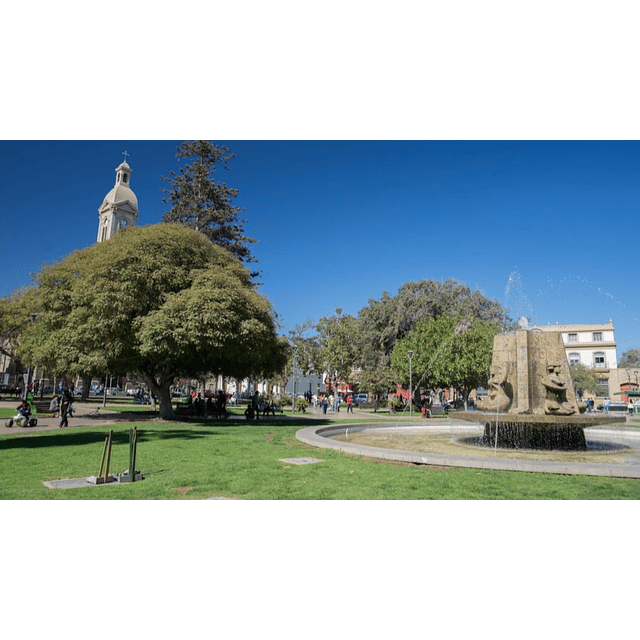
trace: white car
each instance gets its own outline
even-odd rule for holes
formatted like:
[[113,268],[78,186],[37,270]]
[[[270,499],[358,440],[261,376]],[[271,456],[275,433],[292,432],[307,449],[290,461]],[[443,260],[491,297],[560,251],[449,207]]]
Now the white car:
[[358,393],[353,396],[353,402],[356,404],[366,403],[368,401],[368,397],[366,393]]

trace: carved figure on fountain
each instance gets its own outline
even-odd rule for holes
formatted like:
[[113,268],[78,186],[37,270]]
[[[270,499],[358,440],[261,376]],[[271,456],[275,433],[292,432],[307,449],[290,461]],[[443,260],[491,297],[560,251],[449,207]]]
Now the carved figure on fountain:
[[490,371],[491,376],[488,382],[488,395],[479,405],[480,410],[485,411],[497,411],[503,413],[509,409],[512,403],[513,391],[511,385],[507,383],[508,367],[508,363],[496,363],[491,365]]
[[542,383],[547,391],[547,396],[545,402],[545,413],[548,415],[571,415],[577,412],[577,406],[573,403],[567,401],[567,391],[569,387],[569,383],[564,380],[561,375],[561,366],[557,364],[551,364],[547,366],[547,373],[542,379]]
[[[590,421],[580,415],[578,405],[560,332],[546,332],[522,327],[516,331],[495,336],[487,401],[478,404],[480,410],[486,412],[481,419],[485,424],[483,440],[487,445],[514,448],[569,450],[586,450],[587,446],[583,428],[590,425]],[[620,422],[625,418],[606,416],[597,416],[598,423]],[[479,416],[473,412],[463,412],[458,414],[462,419],[477,421]]]

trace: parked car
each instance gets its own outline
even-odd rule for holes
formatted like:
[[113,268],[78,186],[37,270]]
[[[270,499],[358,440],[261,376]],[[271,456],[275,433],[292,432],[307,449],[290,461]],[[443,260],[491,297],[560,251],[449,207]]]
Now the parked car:
[[[611,402],[609,409],[609,411],[618,411],[627,412],[627,404],[623,402]],[[604,407],[604,403],[597,406],[597,411],[603,411]]]
[[353,402],[356,404],[366,403],[368,400],[368,395],[365,393],[358,393],[353,396]]

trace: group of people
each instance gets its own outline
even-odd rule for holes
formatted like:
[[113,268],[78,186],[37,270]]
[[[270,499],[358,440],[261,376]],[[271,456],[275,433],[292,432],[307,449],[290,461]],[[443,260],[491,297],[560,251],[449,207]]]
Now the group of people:
[[[312,394],[311,401],[313,403],[314,411],[319,406],[321,409],[323,414],[325,414],[329,411],[336,413],[340,411],[341,402],[341,398],[332,394],[328,395],[321,394],[319,397]],[[347,406],[347,411],[353,412],[353,398],[349,395],[346,400]]]
[[[73,414],[73,407],[74,395],[73,385],[69,388],[62,388],[59,394],[54,395],[50,403],[49,409],[55,418],[59,417],[60,421],[58,426],[61,428],[69,426],[68,420]],[[33,412],[33,406],[30,401],[33,400],[33,394],[29,393],[26,398],[21,401],[17,408],[17,414],[24,417],[30,422]]]
[[251,401],[248,405],[244,413],[246,420],[258,420],[261,412],[263,417],[268,416],[270,412],[274,418],[275,417],[277,408],[274,402],[260,397],[257,391],[251,396]]
[[195,392],[188,397],[188,405],[192,407],[196,416],[200,416],[216,418],[225,418],[229,415],[226,410],[227,397],[223,390],[219,390],[216,395],[214,401],[211,396],[208,396],[206,402],[201,394]]
[[[629,414],[633,414],[637,406],[637,400],[635,400],[630,396],[627,401],[627,408]],[[604,414],[609,414],[611,407],[611,402],[609,398],[606,398],[602,405],[602,409]],[[587,405],[586,410],[587,413],[595,413],[596,411],[593,399],[587,399],[586,404]]]

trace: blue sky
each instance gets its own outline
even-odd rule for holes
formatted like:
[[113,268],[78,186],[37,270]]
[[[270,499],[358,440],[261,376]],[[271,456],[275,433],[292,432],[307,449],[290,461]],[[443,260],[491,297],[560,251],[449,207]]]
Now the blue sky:
[[[229,172],[220,172],[221,179],[238,189],[247,234],[261,242],[253,248],[263,275],[263,290],[281,317],[284,332],[309,318],[317,320],[339,308],[352,315],[386,290],[394,295],[403,283],[414,280],[455,278],[508,306],[514,316],[530,315],[539,323],[587,323],[614,322],[619,356],[629,347],[640,346],[640,326],[637,303],[640,286],[633,275],[637,266],[635,232],[640,191],[640,144],[636,142],[276,141],[218,140],[236,154]],[[174,150],[180,141],[5,141],[0,144],[0,233],[3,261],[1,296],[30,281],[29,274],[49,262],[96,241],[99,204],[115,182],[115,170],[127,150],[133,172],[131,185],[139,200],[139,224],[157,224],[166,208],[162,201],[160,176],[178,168]]]

